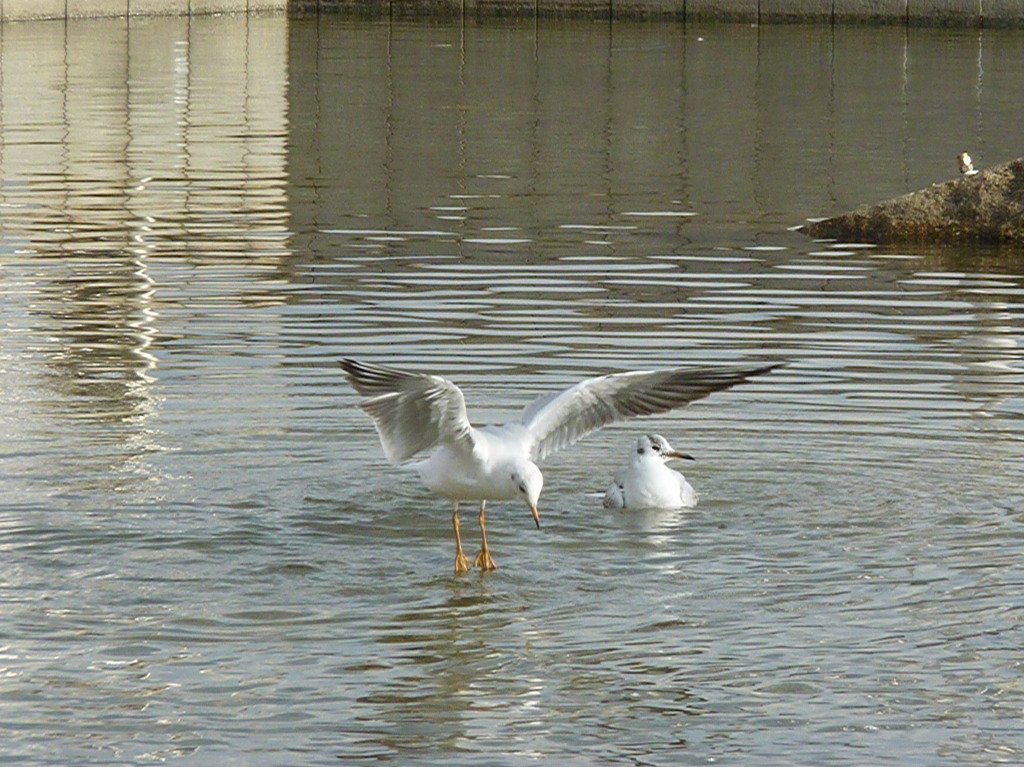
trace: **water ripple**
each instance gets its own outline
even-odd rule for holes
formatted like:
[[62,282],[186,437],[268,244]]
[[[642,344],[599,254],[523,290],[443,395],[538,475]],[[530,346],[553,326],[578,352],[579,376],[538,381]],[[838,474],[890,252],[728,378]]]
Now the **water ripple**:
[[[874,199],[878,168],[935,173],[927,135],[914,127],[913,152],[876,156],[852,173],[844,159],[856,136],[816,111],[849,102],[849,117],[893,115],[892,84],[882,51],[913,69],[905,121],[934,123],[923,109],[952,79],[939,66],[975,65],[970,36],[779,28],[701,31],[195,18],[124,23],[5,25],[0,206],[0,715],[5,759],[21,764],[109,764],[177,760],[259,764],[991,764],[1020,760],[1024,283],[1018,253],[811,242],[785,227],[842,199]],[[586,376],[639,367],[786,361],[773,374],[660,418],[609,427],[545,464],[541,530],[523,507],[494,503],[488,534],[500,569],[487,576],[452,577],[451,508],[389,465],[335,360],[346,354],[450,375],[481,422],[512,417],[531,398]],[[607,513],[600,496],[638,430],[657,429],[698,459],[686,472],[702,495],[696,510]],[[837,45],[837,61],[878,69],[819,91],[789,68]],[[982,100],[986,146],[1014,143],[1019,99]],[[985,36],[985,55],[1015,61],[1013,35]],[[696,87],[710,70],[736,87]],[[903,153],[909,143],[884,132],[884,146]]]

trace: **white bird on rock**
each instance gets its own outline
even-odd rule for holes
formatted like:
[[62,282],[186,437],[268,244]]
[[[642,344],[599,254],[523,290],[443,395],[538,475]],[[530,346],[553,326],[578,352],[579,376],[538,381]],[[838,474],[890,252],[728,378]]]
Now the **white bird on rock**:
[[974,169],[972,159],[966,151],[962,151],[958,156],[959,168],[961,173],[966,176],[971,176],[978,173],[978,171]]
[[[458,512],[459,501],[480,501],[478,520],[483,544],[473,563],[485,571],[496,569],[486,540],[485,505],[488,500],[523,499],[539,528],[538,502],[544,480],[536,462],[613,421],[669,411],[772,370],[779,365],[751,367],[694,368],[625,372],[586,379],[563,391],[539,397],[524,409],[519,419],[500,426],[473,427],[469,421],[462,391],[446,378],[346,359],[339,361],[350,384],[364,398],[359,404],[373,419],[387,460],[417,470],[421,481],[431,492],[450,499],[456,546],[455,574],[469,571],[469,561],[462,549]],[[427,458],[410,463],[412,456],[435,447]]]
[[669,468],[668,461],[675,459],[695,460],[689,455],[675,450],[662,435],[642,435],[637,441],[628,463],[616,472],[613,483],[606,492],[603,502],[604,508],[621,509],[676,509],[696,506],[699,496],[680,471]]

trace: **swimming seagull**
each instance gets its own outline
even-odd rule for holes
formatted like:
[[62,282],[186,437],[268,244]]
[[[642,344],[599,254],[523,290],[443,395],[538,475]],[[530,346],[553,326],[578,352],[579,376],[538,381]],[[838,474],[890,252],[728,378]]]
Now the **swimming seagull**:
[[965,151],[963,151],[958,155],[959,167],[961,173],[966,176],[972,176],[979,172],[973,168],[972,157]]
[[613,483],[606,492],[603,502],[604,508],[625,509],[655,508],[666,509],[686,508],[696,506],[698,499],[697,493],[681,473],[668,467],[667,462],[674,459],[695,460],[689,455],[675,450],[662,435],[653,434],[639,437],[628,463],[616,472]]
[[[363,398],[359,406],[372,417],[388,462],[418,471],[421,482],[434,493],[450,499],[456,546],[455,574],[465,574],[470,564],[462,549],[458,511],[460,501],[480,501],[478,520],[483,544],[473,564],[488,572],[496,567],[488,546],[485,527],[485,501],[523,499],[539,529],[538,502],[544,480],[536,462],[614,421],[668,411],[768,372],[779,365],[731,368],[684,368],[616,373],[584,380],[565,390],[537,398],[525,408],[518,419],[501,426],[473,427],[468,419],[463,392],[446,378],[347,359],[339,361],[348,381]],[[413,456],[435,447],[426,459],[410,462]]]

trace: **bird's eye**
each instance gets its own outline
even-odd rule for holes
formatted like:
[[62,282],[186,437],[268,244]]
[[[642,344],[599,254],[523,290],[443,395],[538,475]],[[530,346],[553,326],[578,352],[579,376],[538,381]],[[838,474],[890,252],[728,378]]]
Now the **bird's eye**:
[[642,447],[637,449],[637,453],[642,456],[645,452],[644,447],[643,449]]
[[526,492],[526,488],[524,484],[520,483],[518,487],[520,492],[525,494]]

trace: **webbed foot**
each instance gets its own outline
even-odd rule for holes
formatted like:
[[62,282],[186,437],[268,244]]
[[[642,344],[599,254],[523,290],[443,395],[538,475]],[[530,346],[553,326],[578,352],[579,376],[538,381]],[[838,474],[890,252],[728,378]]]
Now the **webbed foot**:
[[497,570],[496,565],[490,554],[489,549],[483,548],[476,556],[474,560],[474,566],[480,567],[482,571],[487,572]]

